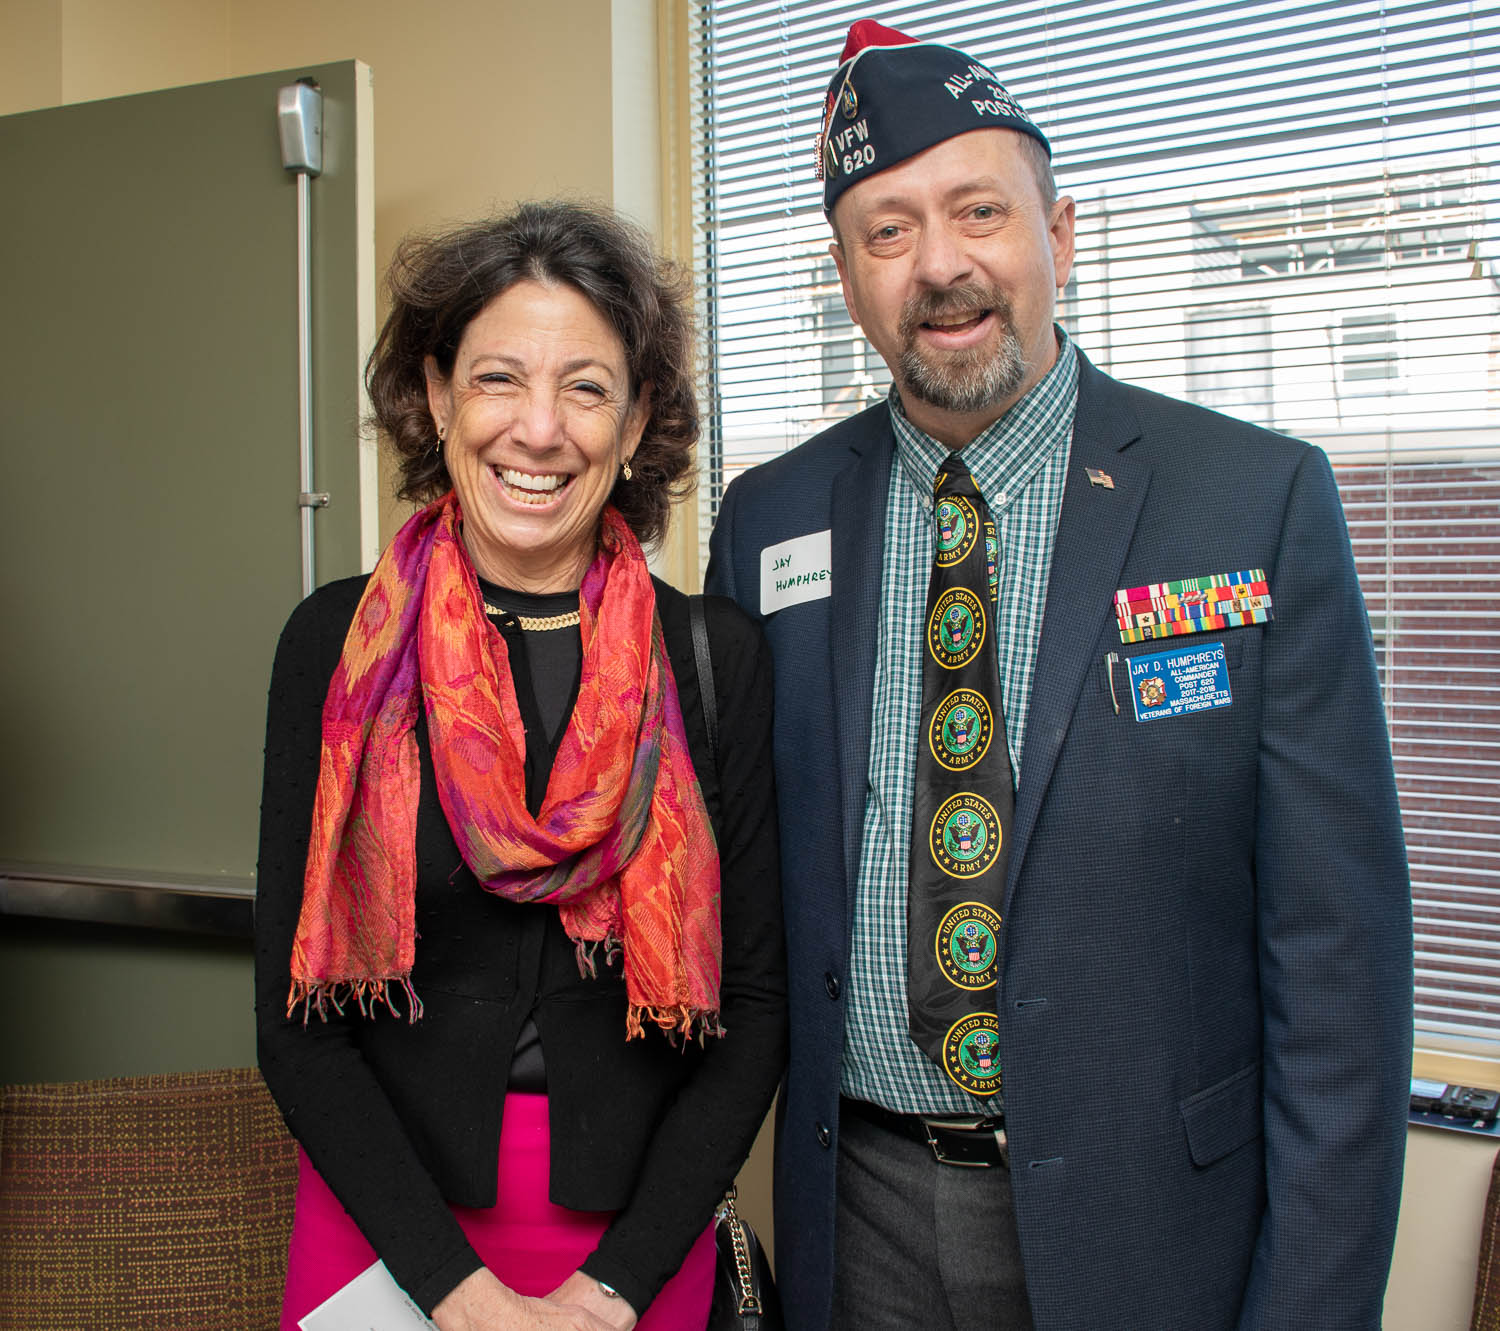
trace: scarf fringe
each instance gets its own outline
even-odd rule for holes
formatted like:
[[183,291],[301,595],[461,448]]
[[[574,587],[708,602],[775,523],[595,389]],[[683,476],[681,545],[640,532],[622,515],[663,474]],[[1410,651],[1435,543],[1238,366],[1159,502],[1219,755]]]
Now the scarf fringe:
[[726,1033],[721,1023],[719,1011],[693,1008],[689,1005],[664,1006],[633,1004],[628,1006],[626,1023],[627,1041],[645,1036],[645,1021],[653,1023],[664,1032],[670,1044],[685,1050],[688,1044],[695,1041],[702,1048],[708,1038],[722,1038]]
[[424,1006],[407,976],[387,978],[340,981],[293,981],[288,995],[286,1016],[294,1019],[298,1008],[302,1009],[302,1023],[305,1028],[314,1011],[321,1021],[327,1021],[330,1006],[340,1018],[344,1015],[346,1003],[352,999],[357,1005],[362,1017],[368,1019],[374,1016],[378,1007],[382,1005],[397,1019],[403,1015],[393,998],[393,992],[398,988],[405,993],[406,1021],[411,1025],[423,1016]]
[[581,977],[597,979],[598,950],[602,946],[604,950],[603,963],[606,969],[613,965],[616,959],[623,955],[623,943],[616,935],[609,935],[602,939],[592,939],[579,938],[575,940],[575,956]]
[[[669,1005],[631,1004],[627,1007],[626,1039],[644,1038],[647,1021],[661,1029],[671,1044],[685,1048],[689,1042],[695,1042],[702,1048],[708,1038],[722,1038],[725,1033],[718,1010],[696,1008],[689,1004]],[[602,939],[575,939],[575,955],[581,977],[597,979],[600,948],[603,948],[603,964],[608,969],[624,951],[622,941],[612,934]]]

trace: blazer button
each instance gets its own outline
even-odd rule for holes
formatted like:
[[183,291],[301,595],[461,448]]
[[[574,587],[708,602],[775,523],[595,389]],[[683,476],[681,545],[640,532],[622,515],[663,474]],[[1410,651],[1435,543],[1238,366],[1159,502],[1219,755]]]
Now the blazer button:
[[830,999],[835,1001],[839,997],[840,991],[840,980],[831,972],[825,972],[825,988]]
[[829,1147],[831,1140],[831,1135],[827,1126],[820,1122],[816,1126],[816,1134],[819,1145],[825,1149]]

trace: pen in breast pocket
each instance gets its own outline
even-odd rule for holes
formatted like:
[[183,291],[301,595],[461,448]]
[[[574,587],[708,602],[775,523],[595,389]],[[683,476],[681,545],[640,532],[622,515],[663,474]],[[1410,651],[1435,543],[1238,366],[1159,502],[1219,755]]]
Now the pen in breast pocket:
[[1115,689],[1114,668],[1120,658],[1118,652],[1110,651],[1105,658],[1105,663],[1108,676],[1111,698],[1115,714],[1119,715],[1120,709]]

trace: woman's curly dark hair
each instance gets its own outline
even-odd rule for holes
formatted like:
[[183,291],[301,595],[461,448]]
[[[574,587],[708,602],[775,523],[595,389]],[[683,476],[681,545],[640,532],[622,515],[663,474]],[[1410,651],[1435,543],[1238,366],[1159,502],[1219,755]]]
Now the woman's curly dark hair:
[[673,265],[655,257],[644,232],[603,209],[568,202],[530,202],[505,215],[430,235],[408,237],[399,247],[386,277],[392,305],[365,370],[376,424],[393,445],[400,463],[398,497],[426,503],[452,487],[429,409],[424,361],[430,354],[444,376],[450,376],[465,329],[491,300],[521,280],[568,284],[582,294],[616,333],[624,350],[633,401],[647,384],[652,389],[650,418],[631,462],[632,480],[617,479],[610,497],[643,545],[654,545],[665,534],[672,502],[693,488],[691,453],[700,431],[692,368],[692,327],[686,281]]

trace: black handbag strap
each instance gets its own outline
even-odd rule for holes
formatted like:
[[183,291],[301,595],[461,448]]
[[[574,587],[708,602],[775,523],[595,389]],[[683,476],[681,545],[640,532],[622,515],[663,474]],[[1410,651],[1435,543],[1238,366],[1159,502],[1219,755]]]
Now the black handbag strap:
[[703,597],[699,595],[689,596],[689,614],[700,696],[710,754],[716,766],[718,730],[717,702]]

